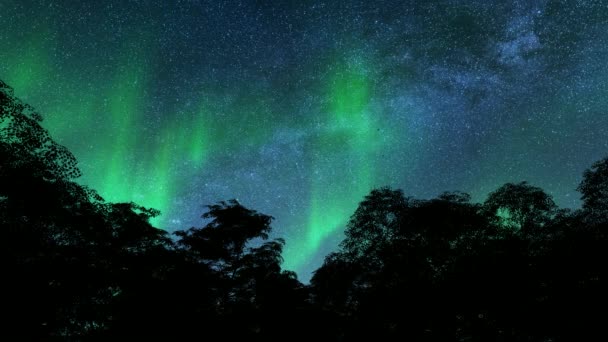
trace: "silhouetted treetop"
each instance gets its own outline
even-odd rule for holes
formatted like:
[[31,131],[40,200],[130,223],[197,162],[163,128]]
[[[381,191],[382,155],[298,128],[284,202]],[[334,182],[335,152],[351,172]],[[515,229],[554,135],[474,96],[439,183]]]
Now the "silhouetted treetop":
[[[74,178],[80,175],[74,156],[64,147],[56,143],[40,124],[42,118],[33,109],[15,97],[11,88],[0,81],[0,231],[3,235],[0,244],[7,298],[3,298],[3,307],[10,315],[4,317],[9,323],[2,333],[8,336],[17,331],[22,340],[45,340],[49,338],[81,338],[93,336],[108,330],[116,316],[110,311],[113,305],[132,295],[127,274],[140,271],[144,267],[134,260],[136,255],[143,260],[153,251],[166,250],[170,243],[165,232],[150,226],[149,219],[157,212],[131,203],[107,203],[95,192],[75,182]],[[151,264],[145,267],[156,268]]]
[[201,258],[215,260],[220,259],[226,262],[231,262],[241,257],[248,242],[254,238],[267,239],[271,228],[272,216],[260,214],[243,206],[236,200],[229,201],[207,206],[208,210],[201,217],[211,221],[202,228],[192,228],[186,231],[179,231],[175,233],[180,238],[179,243],[183,246],[199,253]]
[[468,203],[472,200],[470,194],[459,191],[453,191],[451,192],[444,192],[438,196],[439,200],[457,203]]
[[373,259],[384,244],[390,241],[398,232],[400,228],[402,212],[408,205],[408,199],[404,197],[402,190],[395,190],[388,188],[373,189],[362,201],[349,221],[345,233],[346,237],[342,242],[340,246],[343,252],[351,259],[356,259],[364,257]]
[[[79,177],[81,172],[77,167],[76,158],[66,148],[52,140],[49,134],[40,124],[42,117],[30,106],[15,97],[12,89],[0,80],[0,140],[2,144],[1,156],[3,164],[15,167],[24,166],[48,179],[69,179]],[[11,158],[11,156],[18,156],[18,158]]]
[[557,207],[551,196],[545,193],[541,188],[530,185],[526,182],[515,183],[507,183],[489,194],[484,204],[484,208],[492,219],[494,223],[502,227],[529,233],[536,229],[541,228],[546,225],[556,212]]
[[583,209],[593,216],[596,220],[601,217],[608,218],[608,157],[593,164],[590,169],[586,170],[583,175],[583,179],[578,188],[582,195],[583,205]]

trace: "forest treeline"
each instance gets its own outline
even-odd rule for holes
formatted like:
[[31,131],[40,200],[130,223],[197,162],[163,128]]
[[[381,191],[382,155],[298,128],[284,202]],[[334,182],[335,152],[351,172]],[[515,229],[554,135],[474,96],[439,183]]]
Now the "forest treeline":
[[295,273],[281,269],[283,239],[269,239],[272,218],[231,200],[208,206],[203,216],[206,225],[169,234],[148,223],[159,212],[131,203],[108,203],[93,190],[74,182],[80,174],[73,154],[55,142],[41,125],[41,116],[13,95],[12,89],[0,80],[0,258],[2,274],[1,336],[13,336],[12,340],[118,340],[122,338],[182,340],[311,340],[315,339],[345,341],[358,339],[428,341],[566,341],[605,340],[608,320],[608,158],[595,163],[584,174],[579,189],[583,205],[579,210],[560,209],[544,190],[524,182],[504,185],[490,194],[484,203],[472,203],[467,193],[447,192],[427,201],[405,196],[401,190],[382,188],[371,191],[359,205],[346,226],[344,240],[314,273],[310,285],[300,283]]

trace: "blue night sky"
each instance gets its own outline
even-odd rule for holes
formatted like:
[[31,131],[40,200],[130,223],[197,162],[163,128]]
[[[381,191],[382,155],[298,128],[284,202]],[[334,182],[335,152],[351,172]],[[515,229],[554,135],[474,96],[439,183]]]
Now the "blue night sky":
[[164,212],[153,224],[169,231],[202,225],[203,206],[235,197],[247,207],[274,216],[274,235],[286,238],[284,267],[296,271],[304,282],[342,238],[344,226],[363,196],[373,188],[387,186],[404,189],[405,195],[428,199],[450,189],[469,192],[477,202],[505,182],[527,181],[546,190],[563,207],[578,207],[580,195],[575,191],[583,170],[608,153],[608,3],[604,1],[480,1],[88,1],[48,1],[0,0],[0,78],[16,89],[15,93],[42,113],[51,135],[77,155],[83,175],[79,181],[94,188],[109,201],[132,201]]

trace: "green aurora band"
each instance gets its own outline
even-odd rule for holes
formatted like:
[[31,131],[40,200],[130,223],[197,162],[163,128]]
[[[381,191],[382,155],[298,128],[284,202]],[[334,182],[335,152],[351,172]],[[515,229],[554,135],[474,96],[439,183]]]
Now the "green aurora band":
[[[8,65],[14,66],[1,75],[15,90],[16,94],[26,100],[42,95],[46,109],[42,113],[45,118],[43,124],[59,142],[68,146],[79,160],[83,175],[79,182],[93,188],[109,202],[135,202],[146,207],[158,209],[165,213],[170,209],[171,199],[175,196],[180,184],[173,168],[177,164],[188,163],[189,174],[194,174],[204,164],[208,151],[207,117],[208,113],[201,103],[200,110],[167,117],[157,132],[140,129],[147,126],[145,111],[148,98],[147,91],[150,85],[148,64],[142,56],[146,49],[129,49],[123,55],[129,57],[115,62],[112,68],[115,72],[106,79],[98,80],[95,88],[75,89],[69,85],[80,82],[49,77],[57,72],[58,68],[49,57],[47,53],[52,47],[51,41],[42,39],[36,35],[27,40],[25,54],[19,55],[18,51],[5,51],[4,55]],[[160,227],[166,226],[165,214],[151,220],[153,224]],[[47,83],[55,84],[56,93],[46,95],[44,89]],[[95,115],[103,112],[103,116]]]
[[[45,117],[43,124],[59,142],[67,146],[78,158],[83,175],[79,181],[98,191],[106,200],[114,202],[135,202],[146,207],[159,209],[163,214],[153,220],[153,224],[162,228],[168,226],[167,217],[179,192],[192,185],[186,183],[202,171],[209,156],[219,153],[227,155],[260,148],[272,135],[274,113],[263,95],[239,92],[228,94],[205,85],[198,93],[200,102],[189,108],[179,105],[169,109],[174,115],[163,115],[156,124],[149,125],[146,105],[152,100],[148,92],[154,81],[150,78],[155,51],[146,42],[155,28],[140,28],[121,44],[116,59],[79,62],[79,73],[66,74],[59,59],[51,53],[60,47],[59,39],[41,24],[39,28],[23,35],[20,45],[14,44],[0,53],[6,67],[0,70],[2,78],[15,89],[16,95],[37,106]],[[369,106],[371,86],[362,63],[337,63],[324,94],[328,104],[316,139],[307,152],[312,158],[309,195],[310,199],[305,232],[291,235],[285,250],[285,268],[296,269],[307,262],[323,242],[342,227],[362,197],[371,187],[373,172],[371,155],[376,149],[372,141],[376,132]],[[325,187],[322,179],[336,179],[333,187]],[[348,163],[333,161],[337,156]],[[100,70],[94,69],[96,64],[104,65]]]
[[[285,237],[284,267],[297,271],[304,280],[318,266],[324,253],[334,249],[350,216],[370,189],[382,186],[402,187],[407,195],[427,198],[447,189],[468,191],[476,203],[484,201],[488,193],[505,183],[526,180],[553,195],[559,206],[576,208],[581,202],[574,190],[584,169],[606,151],[608,75],[603,58],[608,35],[597,34],[604,28],[605,15],[597,3],[572,6],[562,3],[544,6],[548,15],[522,12],[526,6],[515,5],[518,11],[494,18],[493,26],[476,41],[476,35],[460,35],[467,23],[487,24],[484,14],[492,6],[485,3],[448,6],[449,12],[418,12],[417,5],[360,12],[368,3],[357,6],[338,4],[340,16],[315,9],[276,21],[274,16],[293,4],[252,4],[241,6],[200,7],[197,1],[178,4],[127,1],[114,4],[103,2],[0,0],[0,78],[14,88],[15,95],[42,112],[45,127],[57,142],[64,145],[77,157],[83,176],[78,180],[112,202],[134,202],[163,212],[151,223],[166,230],[185,229],[198,224],[203,205],[236,197],[251,208],[278,218],[274,225],[276,237]],[[587,18],[583,25],[570,19]],[[413,19],[407,26],[400,17]]]
[[[98,191],[106,200],[114,202],[135,202],[146,207],[158,209],[163,213],[151,222],[161,228],[168,226],[167,213],[171,211],[172,201],[182,189],[191,186],[185,182],[203,171],[208,156],[221,151],[224,155],[244,149],[255,149],[268,142],[272,132],[271,125],[260,125],[259,120],[269,120],[274,116],[263,98],[241,93],[232,96],[233,101],[229,107],[221,106],[227,96],[208,89],[199,90],[200,103],[194,109],[174,108],[178,115],[162,116],[155,132],[148,128],[145,105],[149,99],[149,60],[144,58],[145,47],[126,49],[110,68],[115,72],[97,81],[94,87],[75,89],[78,80],[53,79],[50,75],[58,74],[57,67],[47,53],[52,47],[50,41],[33,37],[29,40],[26,56],[21,56],[15,51],[4,52],[10,59],[7,64],[18,66],[3,74],[4,80],[14,86],[17,95],[27,99],[45,94],[44,83],[55,82],[57,91],[46,96],[59,98],[46,102],[44,125],[59,142],[68,146],[80,161],[83,176],[79,181]],[[307,152],[311,159],[309,202],[305,231],[299,236],[291,236],[285,249],[285,268],[298,269],[307,263],[326,239],[342,229],[358,203],[373,186],[375,155],[379,148],[378,125],[369,106],[373,88],[364,62],[338,62],[332,69],[325,92],[326,103],[320,129]],[[325,179],[332,179],[333,186],[327,188]]]
[[[373,188],[374,174],[374,157],[379,148],[378,125],[374,121],[370,106],[372,87],[367,75],[366,65],[360,62],[352,62],[335,68],[328,89],[328,106],[324,128],[313,143],[309,209],[307,227],[303,235],[297,239],[291,240],[286,248],[285,267],[289,269],[299,269],[311,261],[311,257],[327,239],[344,228],[349,217],[354,211],[358,203]],[[331,178],[332,187],[327,187],[324,177]],[[343,161],[337,165],[335,161]]]

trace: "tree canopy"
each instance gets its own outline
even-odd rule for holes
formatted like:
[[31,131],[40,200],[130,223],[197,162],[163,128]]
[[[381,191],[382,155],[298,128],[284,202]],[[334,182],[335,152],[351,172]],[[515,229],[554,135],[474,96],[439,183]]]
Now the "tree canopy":
[[112,203],[75,181],[80,174],[73,154],[55,142],[42,126],[42,116],[14,96],[11,88],[0,80],[0,260],[4,284],[2,334],[15,340],[108,340],[125,338],[187,340],[216,336],[249,340],[322,339],[344,341],[365,338],[380,340],[449,341],[572,341],[608,338],[604,326],[608,318],[608,266],[608,158],[599,161],[585,171],[579,188],[583,203],[580,210],[562,209],[540,188],[524,182],[505,184],[489,194],[484,203],[473,203],[468,193],[447,191],[430,200],[407,197],[402,190],[385,187],[371,190],[362,200],[345,227],[345,237],[334,252],[328,255],[307,286],[299,282],[295,273],[281,268],[284,240],[272,233],[272,217],[248,208],[233,199],[206,206],[202,226],[169,233],[151,226],[150,219],[160,212],[131,203]]

